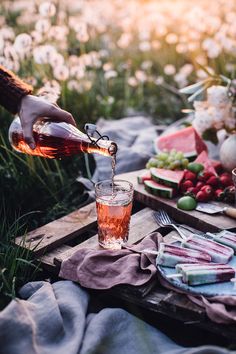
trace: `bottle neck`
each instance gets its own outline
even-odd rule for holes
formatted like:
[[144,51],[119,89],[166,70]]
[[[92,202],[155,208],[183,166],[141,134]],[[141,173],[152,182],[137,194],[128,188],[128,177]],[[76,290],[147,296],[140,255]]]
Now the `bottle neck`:
[[92,153],[98,153],[105,156],[113,156],[116,154],[117,150],[117,145],[115,142],[108,140],[103,140],[101,139],[97,141],[97,139],[91,138],[91,139],[94,143],[91,142],[89,145],[88,150],[87,152]]

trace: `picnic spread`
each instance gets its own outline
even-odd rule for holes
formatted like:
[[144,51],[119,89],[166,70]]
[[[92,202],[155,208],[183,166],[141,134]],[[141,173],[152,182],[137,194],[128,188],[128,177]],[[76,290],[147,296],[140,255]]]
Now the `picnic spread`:
[[[134,171],[117,176],[123,180],[129,181],[134,186],[134,210],[131,218],[128,242],[118,250],[101,249],[98,244],[96,206],[93,202],[72,213],[28,233],[24,239],[24,247],[30,248],[45,270],[62,278],[76,282],[86,289],[96,291],[135,304],[156,314],[159,313],[182,322],[194,321],[197,327],[206,329],[214,333],[220,333],[232,341],[235,333],[236,310],[235,265],[235,219],[222,213],[216,215],[199,211],[196,207],[199,200],[192,190],[187,190],[185,181],[189,181],[189,172],[195,174],[192,187],[196,188],[200,174],[204,177],[205,167],[212,170],[222,190],[223,184],[215,168],[223,174],[219,163],[210,159],[203,149],[198,156],[196,164],[190,162],[190,169],[186,168],[186,156],[179,156],[183,163],[180,170],[168,169],[153,166],[154,158],[158,162],[157,154],[150,149],[145,157],[139,157],[148,160],[147,169],[137,169],[136,164],[144,165],[139,159],[134,159],[132,148],[139,134],[134,132],[132,138],[125,137],[127,148],[121,149],[120,161],[126,161],[126,168]],[[232,181],[227,181],[224,192],[224,197],[218,195],[213,187],[208,194],[208,203],[214,200],[214,204],[223,210],[227,207],[233,209],[232,204],[227,204],[228,196],[232,198],[233,192],[227,193]],[[75,287],[67,281],[53,284],[27,284],[37,291],[30,291],[30,302],[38,298],[40,292],[54,291],[58,287]],[[169,226],[157,222],[153,212],[162,210],[171,218],[171,222],[179,226],[180,235]],[[167,351],[171,352],[188,353],[188,349],[178,348],[168,339],[162,342],[168,345],[160,348],[160,353]],[[202,347],[190,353],[228,353],[225,349]],[[151,122],[140,116],[137,126],[143,121],[147,124],[147,134],[143,134],[142,144],[147,144],[149,133],[153,128]],[[196,201],[194,207],[182,206],[177,200],[188,196]],[[146,324],[150,337],[153,332],[156,339],[162,333]],[[107,346],[107,353],[119,353],[119,341],[112,348],[112,352]],[[143,347],[135,344],[135,353],[144,353]],[[132,118],[128,118],[122,122],[124,130],[131,122]],[[87,328],[82,335],[86,353],[86,344]],[[82,292],[88,300],[88,295],[77,286],[75,291]],[[22,237],[18,237],[15,244],[22,245]],[[97,170],[95,174],[97,180],[104,179],[104,173],[100,179]],[[99,162],[98,166],[102,165],[103,157],[98,155]],[[197,173],[190,170],[198,167],[203,165]],[[103,344],[103,334],[96,344]],[[113,340],[113,332],[110,334],[108,329],[107,335]],[[148,343],[158,343],[149,337]],[[133,317],[125,312],[132,323]],[[43,345],[40,353],[47,352]],[[156,345],[151,350],[158,353]],[[127,345],[127,353],[133,350]],[[117,122],[113,122],[115,132]],[[83,354],[83,344],[79,350]],[[105,171],[106,177],[110,171]],[[23,293],[28,298],[28,292]],[[192,153],[197,154],[191,147]],[[170,156],[165,150],[163,153]],[[128,325],[127,332],[131,331]],[[179,153],[176,149],[174,155]],[[173,174],[178,177],[173,179]],[[155,187],[150,187],[151,182]],[[212,175],[206,175],[211,179]],[[96,335],[93,341],[97,340]]]

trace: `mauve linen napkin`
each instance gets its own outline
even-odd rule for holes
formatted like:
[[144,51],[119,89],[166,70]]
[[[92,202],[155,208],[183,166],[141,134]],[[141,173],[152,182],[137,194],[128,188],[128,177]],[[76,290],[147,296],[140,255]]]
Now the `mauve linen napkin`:
[[213,322],[225,324],[236,323],[236,296],[222,296],[206,297],[194,295],[188,292],[184,292],[168,282],[158,273],[155,263],[156,256],[137,253],[145,249],[158,250],[160,242],[163,242],[163,238],[157,231],[143,238],[137,245],[131,245],[132,251],[126,249],[118,250],[93,250],[84,248],[79,250],[69,258],[62,263],[60,273],[60,277],[80,283],[83,287],[95,289],[109,289],[116,285],[126,284],[138,286],[145,284],[150,280],[158,277],[161,284],[165,287],[174,291],[184,294],[193,302],[204,308],[208,316]]
[[127,249],[117,250],[96,250],[85,248],[79,250],[66,260],[62,262],[59,276],[63,278],[78,282],[84,287],[95,289],[109,289],[116,285],[127,284],[137,286],[143,285],[153,278],[155,277],[157,271],[155,263],[155,255],[140,254],[139,252],[146,249],[158,250],[159,243],[163,241],[162,237],[159,233],[155,232],[146,237],[136,245],[129,246],[133,251]]
[[222,324],[229,324],[236,323],[236,296],[221,296],[205,297],[201,295],[199,296],[193,295],[189,292],[185,292],[174,286],[167,281],[159,274],[158,277],[161,285],[169,289],[177,292],[183,294],[185,294],[188,298],[190,300],[199,306],[204,308],[208,317],[214,322]]

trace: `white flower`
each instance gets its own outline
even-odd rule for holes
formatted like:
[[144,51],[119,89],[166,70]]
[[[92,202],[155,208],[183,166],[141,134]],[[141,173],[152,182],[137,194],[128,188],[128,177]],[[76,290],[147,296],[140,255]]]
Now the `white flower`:
[[35,25],[35,30],[43,34],[46,34],[49,30],[51,25],[48,19],[41,19],[37,21]]
[[186,64],[182,66],[179,71],[181,73],[184,75],[188,76],[192,73],[194,68],[192,64]]
[[227,87],[222,86],[218,85],[214,85],[207,89],[207,99],[210,106],[219,107],[227,105],[229,102],[230,104],[230,99],[228,96],[228,92]]
[[103,65],[103,69],[104,71],[108,71],[113,69],[113,64],[110,62],[105,63]]
[[49,63],[52,57],[56,54],[56,50],[54,46],[50,45],[42,45],[35,48],[34,48],[33,52],[33,56],[36,63],[39,64],[45,64]]
[[161,44],[160,41],[156,40],[153,40],[151,43],[151,47],[156,50],[160,49],[161,48]]
[[104,74],[104,78],[107,80],[109,80],[109,79],[117,77],[118,74],[117,73],[115,70],[108,70],[110,71],[106,71]]
[[78,80],[82,79],[83,77],[84,79],[85,73],[85,67],[81,65],[75,65],[70,68],[70,76],[74,77]]
[[155,84],[158,85],[162,85],[164,82],[164,78],[162,76],[158,76],[155,81]]
[[44,17],[53,17],[56,13],[56,9],[55,5],[51,2],[43,2],[39,7],[39,11],[40,15],[42,15]]
[[21,33],[23,34],[20,34],[15,38],[14,47],[17,53],[21,55],[30,51],[31,49],[32,40],[31,36],[25,33]]
[[123,49],[127,48],[130,44],[132,40],[132,36],[131,33],[123,33],[117,42],[118,48],[119,46],[122,50]]
[[186,53],[188,50],[188,45],[184,43],[181,43],[177,44],[176,48],[176,52],[182,54],[182,53]]
[[64,63],[64,57],[60,54],[56,52],[54,54],[53,52],[49,59],[49,63],[52,67],[53,68],[57,66],[62,66]]
[[135,70],[135,76],[138,81],[142,83],[146,82],[147,80],[147,76],[145,72],[141,70],[137,70],[136,72]]
[[129,77],[127,81],[129,86],[134,87],[138,86],[138,82],[136,78],[134,77]]
[[186,80],[186,75],[180,72],[178,73],[174,76],[174,79],[180,88],[185,87],[188,83],[187,78]]
[[79,91],[80,87],[79,83],[77,82],[79,81],[74,80],[70,80],[69,82],[68,80],[67,86],[69,90],[74,91]]
[[145,52],[150,51],[151,47],[151,43],[148,41],[143,41],[139,43],[139,47],[140,51]]
[[195,111],[200,111],[204,110],[208,108],[208,102],[206,101],[198,101],[196,99],[193,103],[193,108],[194,106]]
[[192,123],[193,126],[197,131],[200,135],[206,130],[212,127],[212,118],[209,114],[207,110],[200,110],[195,112],[194,119]]
[[60,65],[62,66],[58,66],[54,68],[53,73],[53,74],[55,78],[56,79],[60,81],[64,81],[68,79],[69,75],[69,69],[64,65]]
[[141,63],[141,69],[145,70],[149,70],[152,66],[152,61],[148,60],[147,60]]
[[169,33],[166,37],[165,39],[168,44],[176,44],[178,41],[178,36],[174,33]]
[[175,69],[174,65],[170,64],[168,64],[164,66],[164,73],[167,75],[174,75],[176,73],[176,69]]

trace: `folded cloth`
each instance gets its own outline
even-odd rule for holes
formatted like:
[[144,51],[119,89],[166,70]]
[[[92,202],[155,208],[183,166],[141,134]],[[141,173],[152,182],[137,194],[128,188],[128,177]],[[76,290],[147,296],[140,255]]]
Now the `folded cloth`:
[[126,311],[119,308],[102,308],[91,312],[91,300],[89,294],[77,285],[69,281],[59,281],[52,284],[45,282],[34,282],[26,284],[19,293],[23,299],[14,299],[0,314],[0,354],[102,354],[143,354],[147,353],[164,354],[225,354],[234,353],[226,349],[214,346],[202,346],[198,348],[185,348],[177,344],[160,331],[135,317]]
[[129,246],[133,251],[127,249],[117,250],[97,250],[85,248],[79,250],[66,260],[62,262],[59,276],[62,278],[79,282],[83,287],[95,289],[109,289],[116,285],[127,284],[137,286],[143,285],[153,278],[155,277],[157,271],[155,263],[155,255],[139,253],[141,250],[147,249],[158,250],[159,244],[163,241],[162,237],[159,233],[155,232],[146,237],[136,245]]
[[236,323],[236,296],[231,295],[223,296],[216,296],[210,297],[198,296],[194,295],[189,292],[181,290],[177,288],[161,277],[159,273],[158,277],[161,284],[165,287],[179,293],[184,294],[188,297],[188,299],[201,307],[203,307],[206,311],[207,316],[214,322],[222,324],[229,324]]

